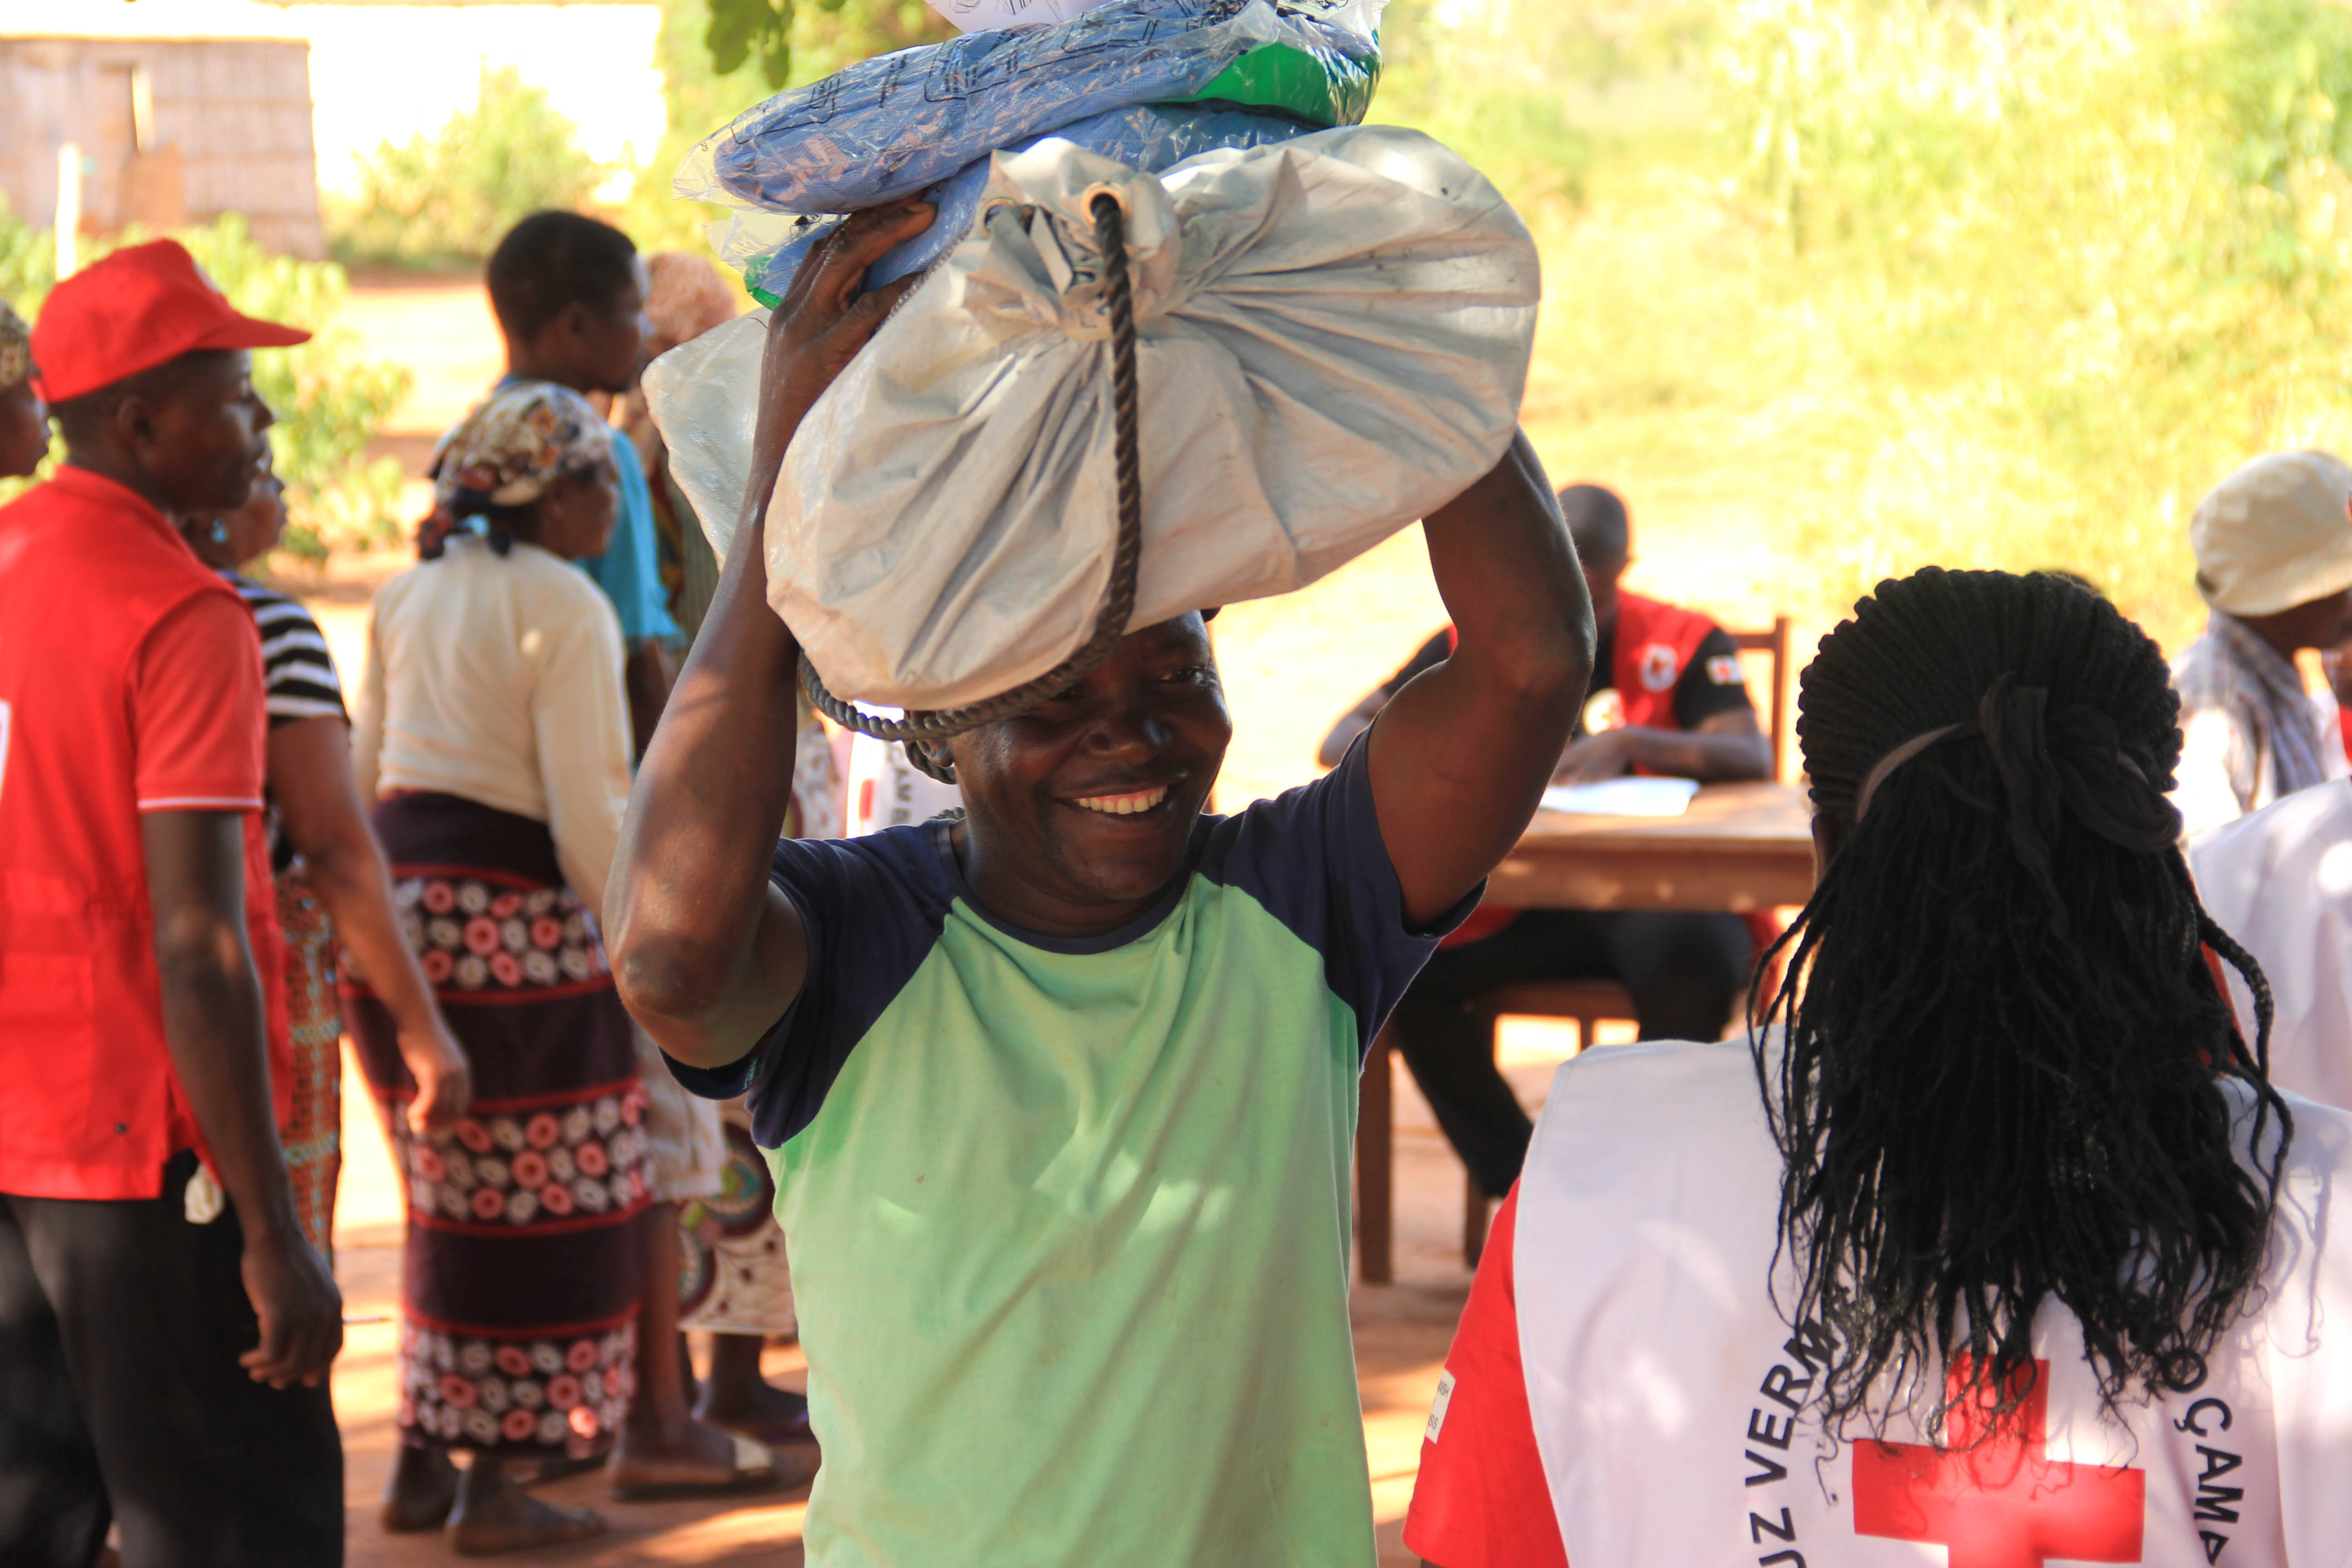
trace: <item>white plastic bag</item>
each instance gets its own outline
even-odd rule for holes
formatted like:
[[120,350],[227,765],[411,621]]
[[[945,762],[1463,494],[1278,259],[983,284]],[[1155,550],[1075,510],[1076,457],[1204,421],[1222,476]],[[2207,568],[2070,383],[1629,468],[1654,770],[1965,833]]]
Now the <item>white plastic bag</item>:
[[[981,226],[918,289],[809,414],[793,445],[767,517],[769,596],[839,696],[908,708],[949,708],[989,698],[1055,668],[1092,633],[1116,528],[1108,332],[1087,199],[1108,189],[1126,205],[1137,321],[1145,535],[1135,626],[1308,584],[1467,488],[1501,457],[1517,420],[1539,293],[1537,253],[1518,218],[1481,174],[1426,135],[1391,127],[1347,127],[1264,148],[1208,152],[1153,178],[1055,140],[995,160]],[[662,359],[646,381],[679,479],[723,552],[740,504],[762,328],[747,317]]]
[[754,432],[761,361],[770,320],[768,310],[758,309],[703,333],[651,362],[641,377],[647,405],[668,451],[669,472],[688,499],[717,555],[723,564],[743,505]]

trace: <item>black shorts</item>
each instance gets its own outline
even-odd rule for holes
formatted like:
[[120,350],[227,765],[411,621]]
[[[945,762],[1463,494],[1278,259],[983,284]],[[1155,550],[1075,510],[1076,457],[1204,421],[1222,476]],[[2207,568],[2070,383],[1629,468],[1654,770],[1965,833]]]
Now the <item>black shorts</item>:
[[276,1389],[253,1382],[236,1359],[260,1338],[240,1273],[242,1237],[232,1207],[205,1226],[187,1221],[184,1193],[197,1160],[184,1152],[166,1165],[162,1195],[152,1200],[94,1201],[0,1196],[0,1563],[14,1568],[86,1568],[118,1522],[123,1568],[327,1568],[343,1562],[343,1459],[328,1387]]

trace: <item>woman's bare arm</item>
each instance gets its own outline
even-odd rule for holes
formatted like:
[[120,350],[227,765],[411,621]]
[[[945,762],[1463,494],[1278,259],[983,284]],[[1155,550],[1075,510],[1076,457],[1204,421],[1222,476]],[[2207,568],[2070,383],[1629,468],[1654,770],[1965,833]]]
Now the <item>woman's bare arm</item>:
[[1765,779],[1771,773],[1771,743],[1759,728],[1754,709],[1742,707],[1710,715],[1690,731],[1647,726],[1605,731],[1578,740],[1567,748],[1553,776],[1559,783],[1586,783],[1618,777],[1638,765],[1658,774],[1712,783]]
[[1384,688],[1376,688],[1364,695],[1354,707],[1336,722],[1318,748],[1318,763],[1326,768],[1336,767],[1355,740],[1369,729],[1388,700]]
[[268,739],[267,774],[283,832],[305,862],[308,880],[332,919],[337,933],[394,1020],[399,1048],[419,1090],[408,1111],[412,1131],[436,1134],[452,1130],[470,1098],[469,1064],[438,1009],[413,951],[398,926],[386,863],[362,806],[352,774],[350,729],[343,720],[327,715],[272,726]]
[[1433,921],[1462,900],[1508,852],[1530,819],[1574,724],[1592,669],[1595,633],[1586,583],[1540,463],[1522,433],[1493,471],[1423,521],[1433,575],[1458,636],[1449,658],[1406,684],[1372,722],[1370,774],[1382,837],[1402,887],[1406,913],[1413,921]]
[[908,203],[853,216],[802,268],[771,321],[761,374],[751,468],[740,522],[710,608],[636,777],[604,911],[606,941],[625,1004],[667,1053],[683,1063],[719,1068],[741,1059],[797,997],[806,968],[807,938],[795,910],[768,881],[772,857],[790,802],[796,734],[796,641],[767,603],[763,521],[787,446],[803,417],[917,279],[860,295],[858,285],[871,261],[929,224],[929,204]]

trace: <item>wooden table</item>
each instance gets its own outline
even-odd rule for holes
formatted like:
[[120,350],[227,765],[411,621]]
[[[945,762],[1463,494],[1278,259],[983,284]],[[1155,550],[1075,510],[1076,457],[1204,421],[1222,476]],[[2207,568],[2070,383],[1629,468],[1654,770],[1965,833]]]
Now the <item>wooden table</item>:
[[[1503,907],[1604,910],[1684,910],[1740,913],[1805,903],[1814,884],[1810,812],[1802,790],[1760,782],[1704,786],[1679,817],[1623,817],[1538,812],[1515,849],[1491,876],[1485,903]],[[1385,1027],[1369,1053],[1361,1086],[1357,1147],[1358,1251],[1365,1281],[1384,1284],[1392,1275],[1391,1046]]]

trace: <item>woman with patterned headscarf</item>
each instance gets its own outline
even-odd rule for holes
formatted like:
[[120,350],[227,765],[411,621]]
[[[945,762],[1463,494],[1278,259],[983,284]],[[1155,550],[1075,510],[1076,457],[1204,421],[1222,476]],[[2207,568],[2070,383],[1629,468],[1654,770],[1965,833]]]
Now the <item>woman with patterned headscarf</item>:
[[[457,522],[426,559],[378,591],[356,721],[354,773],[390,858],[403,927],[474,1070],[475,1100],[451,1136],[415,1135],[400,1110],[415,1089],[397,1050],[393,1018],[361,973],[347,973],[345,993],[361,1064],[381,1105],[409,1194],[397,1427],[404,1444],[382,1510],[387,1530],[446,1528],[450,1545],[467,1553],[574,1539],[604,1528],[594,1512],[556,1509],[526,1496],[509,1472],[510,1461],[592,1458],[610,1448],[635,1380],[635,1315],[642,1288],[641,1215],[650,1200],[640,1131],[645,1098],[628,1019],[617,1000],[594,927],[629,789],[630,728],[618,617],[594,582],[571,563],[603,551],[615,518],[617,478],[607,425],[576,393],[543,382],[503,386],[446,437],[435,465],[438,510]],[[461,1480],[446,1455],[460,1447],[475,1455]]]
[[49,441],[47,410],[33,386],[28,325],[5,300],[0,300],[0,478],[30,477],[47,454]]

